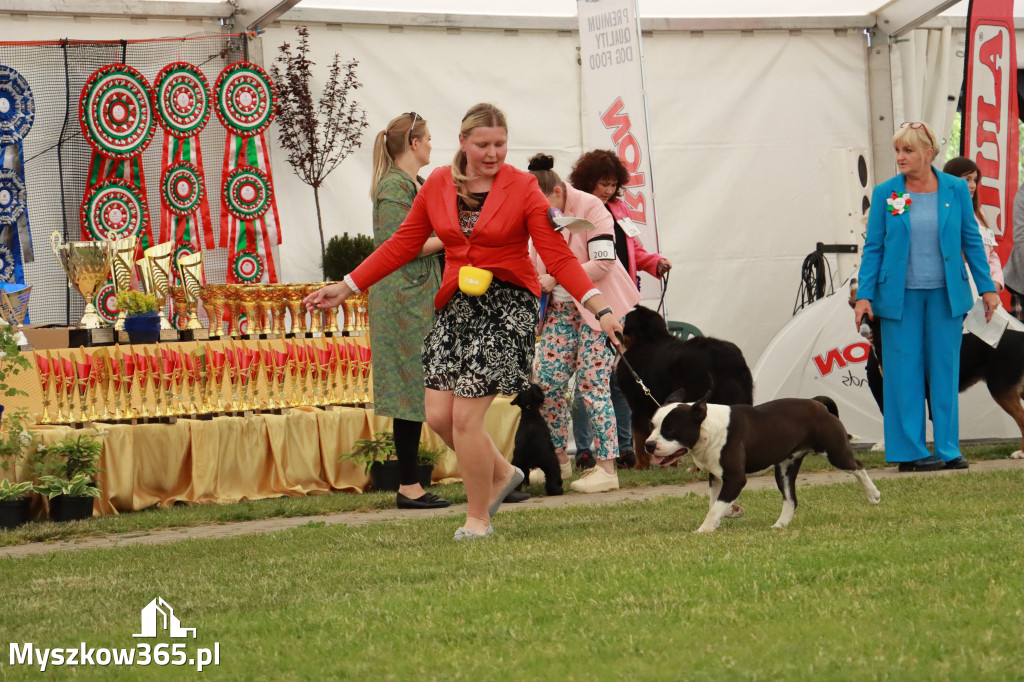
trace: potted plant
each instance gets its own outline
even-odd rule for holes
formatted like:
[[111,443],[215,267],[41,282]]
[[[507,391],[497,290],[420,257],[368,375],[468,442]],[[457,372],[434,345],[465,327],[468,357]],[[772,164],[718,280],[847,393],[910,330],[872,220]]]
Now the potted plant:
[[[28,521],[30,500],[27,496],[32,486],[30,481],[18,482],[19,472],[33,443],[33,436],[23,427],[29,416],[25,408],[7,412],[7,419],[0,422],[0,528],[11,528]],[[21,354],[13,327],[0,323],[0,397],[27,396],[25,392],[9,385],[6,379],[30,368],[29,360]],[[0,403],[0,421],[4,413],[4,405]]]
[[34,458],[36,477],[35,492],[47,497],[50,502],[50,518],[55,521],[64,521],[92,517],[94,499],[100,496],[100,489],[95,481],[95,475],[102,470],[97,467],[104,445],[95,437],[81,433],[77,436],[68,436],[55,444],[39,447]]
[[124,328],[132,344],[142,344],[155,343],[159,340],[160,330],[159,310],[160,304],[155,295],[133,290],[124,290],[117,293],[116,297],[118,309],[124,311],[126,315]]
[[0,431],[0,498],[0,528],[14,528],[30,520],[30,499],[28,495],[33,489],[31,480],[18,482],[19,472],[24,464],[26,455],[35,442],[34,436],[24,428],[24,423],[27,418],[27,411],[23,408],[9,414]]
[[[400,471],[394,444],[393,433],[389,431],[375,433],[371,439],[361,439],[356,441],[352,452],[339,454],[339,461],[350,460],[363,468],[364,474],[369,475],[372,489],[380,491],[398,491],[400,484]],[[419,451],[419,481],[423,487],[430,486],[433,468],[438,458],[445,453],[445,449],[431,449],[421,445]]]

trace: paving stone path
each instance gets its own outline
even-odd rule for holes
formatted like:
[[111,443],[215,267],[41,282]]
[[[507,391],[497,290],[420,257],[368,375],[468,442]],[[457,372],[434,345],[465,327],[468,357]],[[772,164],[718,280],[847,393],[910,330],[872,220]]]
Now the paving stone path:
[[[0,548],[0,558],[19,558],[55,552],[121,547],[132,545],[156,545],[191,539],[210,539],[277,532],[313,523],[329,525],[342,524],[353,526],[443,516],[455,516],[464,514],[466,504],[458,504],[445,509],[418,511],[392,509],[367,512],[340,512],[325,515],[268,519],[222,524],[156,530],[142,533],[78,538],[57,542],[38,543]],[[515,505],[503,507],[505,511],[521,511],[542,508],[561,508],[570,506],[612,504],[624,501],[638,501],[667,497],[684,497],[691,494],[706,495],[708,486],[703,480],[680,485],[664,485],[627,488],[604,493],[574,494],[552,497],[538,497]],[[969,470],[900,474],[895,467],[869,470],[873,480],[914,476],[970,475],[976,472],[1013,469],[1024,469],[1024,460],[1001,459],[973,462]],[[855,485],[855,480],[848,474],[835,470],[800,473],[797,486],[844,484]],[[772,474],[749,478],[745,490],[776,489]]]

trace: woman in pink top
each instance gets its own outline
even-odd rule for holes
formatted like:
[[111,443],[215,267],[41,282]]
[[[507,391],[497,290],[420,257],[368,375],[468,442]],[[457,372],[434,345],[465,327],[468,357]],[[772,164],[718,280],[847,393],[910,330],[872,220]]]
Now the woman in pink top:
[[[639,287],[638,271],[644,271],[655,277],[663,277],[672,267],[670,261],[659,254],[647,252],[638,238],[628,235],[622,226],[628,224],[629,210],[621,198],[623,187],[629,182],[629,173],[614,152],[609,150],[593,150],[582,155],[576,162],[568,179],[574,188],[593,195],[603,202],[614,220],[616,255],[629,275],[635,287]],[[611,395],[616,417],[619,454],[618,467],[632,467],[637,463],[632,441],[631,410],[617,383],[612,380]],[[582,469],[593,465],[592,445],[593,437],[587,416],[583,409],[585,399],[577,386],[573,411],[573,431],[577,449],[576,453],[577,465]]]
[[[535,363],[536,380],[545,393],[545,401],[541,411],[549,423],[553,442],[566,479],[572,472],[567,450],[569,409],[565,396],[566,387],[572,377],[576,376],[587,418],[597,436],[597,465],[572,484],[571,488],[579,492],[602,492],[620,487],[614,462],[618,454],[616,444],[616,418],[610,395],[610,381],[614,358],[596,318],[573,298],[551,277],[534,250],[532,254],[538,272],[542,289],[549,297]],[[599,198],[566,185],[553,170],[553,157],[539,154],[530,159],[528,170],[537,178],[541,190],[552,205],[566,216],[586,219],[594,225],[594,229],[572,233],[563,230],[563,236],[587,274],[612,308],[614,318],[620,320],[640,299],[639,293],[615,255],[613,220]]]

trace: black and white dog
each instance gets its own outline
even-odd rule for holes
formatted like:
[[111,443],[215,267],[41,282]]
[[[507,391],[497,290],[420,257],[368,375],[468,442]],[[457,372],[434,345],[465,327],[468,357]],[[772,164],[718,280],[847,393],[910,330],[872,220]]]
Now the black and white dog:
[[697,337],[682,341],[671,334],[664,319],[655,311],[638,305],[626,315],[623,322],[624,348],[623,356],[651,392],[651,396],[647,395],[623,363],[617,364],[614,380],[618,382],[632,412],[632,429],[639,468],[649,468],[651,459],[643,450],[650,433],[650,422],[657,408],[655,401],[663,404],[667,396],[678,390],[685,390],[685,400],[692,401],[708,393],[712,402],[722,404],[753,404],[752,376],[741,350],[731,342],[711,337]]
[[531,383],[527,389],[520,392],[510,403],[521,408],[520,421],[515,435],[512,465],[522,470],[526,475],[528,481],[531,468],[538,468],[545,474],[545,492],[550,496],[563,494],[561,471],[547,423],[538,410],[544,402],[544,391],[537,385]]
[[774,465],[776,482],[783,496],[783,509],[773,528],[784,528],[790,523],[797,505],[795,483],[803,458],[808,454],[824,452],[832,465],[853,474],[860,482],[864,495],[871,504],[880,503],[880,494],[851,449],[847,432],[838,416],[834,402],[827,398],[774,400],[757,406],[708,404],[705,397],[692,404],[679,402],[680,394],[672,394],[664,406],[657,410],[652,421],[652,432],[644,447],[649,454],[675,460],[689,452],[698,467],[709,474],[710,492],[709,512],[697,532],[710,532],[716,529],[746,484],[746,475]]

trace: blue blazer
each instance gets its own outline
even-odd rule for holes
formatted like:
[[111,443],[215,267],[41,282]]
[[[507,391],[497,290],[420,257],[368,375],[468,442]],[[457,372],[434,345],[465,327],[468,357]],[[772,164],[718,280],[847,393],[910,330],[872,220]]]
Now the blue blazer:
[[[873,314],[892,319],[902,319],[906,277],[910,245],[910,219],[907,211],[913,210],[913,205],[901,215],[891,215],[886,199],[894,192],[905,192],[905,176],[899,174],[875,187],[869,212],[867,232],[859,274],[857,298],[871,301]],[[965,263],[969,265],[979,293],[995,291],[966,180],[934,170],[938,180],[938,211],[940,250],[943,258],[947,292],[953,316],[965,315],[974,304]]]

